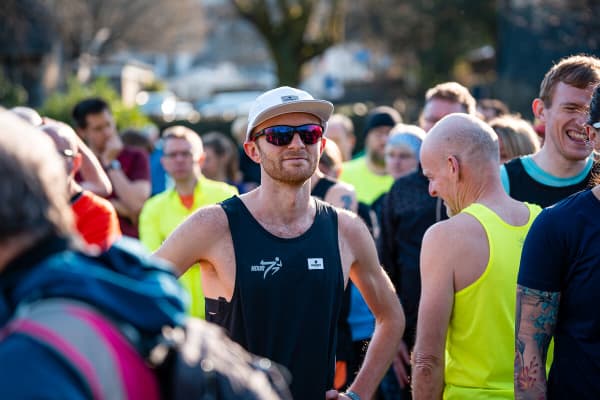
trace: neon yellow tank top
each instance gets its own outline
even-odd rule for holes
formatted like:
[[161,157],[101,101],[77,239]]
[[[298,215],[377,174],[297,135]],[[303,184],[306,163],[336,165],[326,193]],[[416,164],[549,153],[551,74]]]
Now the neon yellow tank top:
[[475,217],[483,227],[487,235],[489,246],[489,260],[484,272],[474,283],[455,293],[454,304],[446,340],[446,357],[444,399],[514,399],[513,379],[514,359],[514,337],[516,294],[516,285],[522,247],[527,233],[533,221],[542,209],[538,205],[527,204],[530,214],[528,222],[522,226],[513,226],[506,223],[494,212],[481,204],[476,203],[461,211]]

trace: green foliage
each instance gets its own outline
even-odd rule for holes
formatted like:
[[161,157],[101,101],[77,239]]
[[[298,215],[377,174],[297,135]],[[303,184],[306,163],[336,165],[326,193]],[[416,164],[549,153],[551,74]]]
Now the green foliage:
[[136,107],[126,107],[123,103],[119,95],[106,78],[100,78],[86,85],[81,83],[74,77],[68,80],[67,87],[65,92],[57,92],[48,97],[40,110],[41,115],[46,116],[70,124],[72,123],[71,112],[74,106],[80,101],[90,97],[100,97],[109,103],[117,125],[118,129],[121,130],[128,128],[142,128],[150,123],[149,119]]
[[151,82],[143,86],[143,90],[151,92],[152,91],[160,92],[161,91],[165,91],[167,88],[166,84],[163,81],[156,79]]
[[6,108],[10,108],[16,106],[21,106],[26,104],[28,97],[26,90],[20,85],[14,84],[7,79],[0,70],[0,104]]

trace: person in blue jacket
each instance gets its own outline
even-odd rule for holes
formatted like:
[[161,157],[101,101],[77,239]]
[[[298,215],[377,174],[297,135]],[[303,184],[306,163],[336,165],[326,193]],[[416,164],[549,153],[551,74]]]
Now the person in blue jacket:
[[155,261],[146,260],[144,255],[133,249],[132,241],[117,245],[100,255],[90,255],[78,250],[66,187],[65,163],[69,162],[69,154],[60,154],[49,138],[0,108],[0,395],[0,399],[60,399],[64,400],[90,398],[89,389],[73,367],[50,348],[24,334],[12,332],[9,328],[24,306],[48,299],[71,299],[90,306],[111,320],[124,322],[142,335],[157,336],[164,325],[179,326],[185,322],[184,292],[170,272]]

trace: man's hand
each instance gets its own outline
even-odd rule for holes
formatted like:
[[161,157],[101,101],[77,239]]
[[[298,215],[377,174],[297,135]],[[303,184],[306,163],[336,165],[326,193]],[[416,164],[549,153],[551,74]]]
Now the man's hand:
[[123,144],[119,136],[115,135],[106,142],[105,149],[101,156],[103,165],[108,165],[111,161],[115,160],[123,148]]
[[340,393],[336,390],[333,390],[333,389],[326,392],[326,396],[325,399],[328,400],[336,400],[336,399],[340,400],[344,400],[346,399],[351,400],[350,398],[342,393]]
[[399,384],[402,389],[410,385],[410,375],[408,372],[408,368],[406,368],[410,366],[410,358],[409,354],[408,349],[404,341],[401,341],[397,354],[393,361],[393,367]]

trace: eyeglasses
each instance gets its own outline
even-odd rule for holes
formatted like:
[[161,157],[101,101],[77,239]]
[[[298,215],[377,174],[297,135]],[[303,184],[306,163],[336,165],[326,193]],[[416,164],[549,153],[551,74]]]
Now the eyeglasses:
[[73,150],[69,149],[65,149],[61,151],[61,150],[58,151],[60,155],[68,159],[74,158],[75,156],[75,154]]
[[178,156],[180,156],[184,158],[191,158],[193,154],[192,153],[191,151],[174,151],[176,152],[164,153],[163,152],[163,157],[170,159],[174,159]]
[[306,145],[314,145],[320,140],[323,135],[323,126],[316,124],[307,124],[299,126],[295,126],[279,125],[268,127],[260,131],[253,135],[252,140],[254,140],[264,135],[267,142],[276,146],[285,146],[291,143],[295,134],[298,133],[302,141]]

